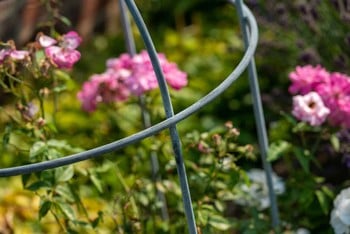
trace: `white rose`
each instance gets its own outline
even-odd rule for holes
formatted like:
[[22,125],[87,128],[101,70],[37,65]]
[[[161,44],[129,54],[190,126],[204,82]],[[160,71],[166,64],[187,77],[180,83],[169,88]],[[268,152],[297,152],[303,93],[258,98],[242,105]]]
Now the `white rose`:
[[[249,170],[247,174],[251,183],[248,187],[246,184],[242,184],[239,186],[240,192],[236,195],[236,200],[237,204],[254,206],[261,210],[268,208],[270,206],[270,202],[268,194],[268,188],[266,180],[266,175],[264,170],[256,168]],[[274,190],[277,195],[284,193],[285,189],[285,185],[281,178],[274,173],[272,173],[272,181]]]
[[330,223],[332,226],[334,230],[335,234],[350,234],[350,188],[349,188],[342,190],[340,194],[339,193],[334,201],[334,207],[331,213],[331,218]]
[[310,231],[304,228],[299,228],[297,229],[295,234],[310,234]]

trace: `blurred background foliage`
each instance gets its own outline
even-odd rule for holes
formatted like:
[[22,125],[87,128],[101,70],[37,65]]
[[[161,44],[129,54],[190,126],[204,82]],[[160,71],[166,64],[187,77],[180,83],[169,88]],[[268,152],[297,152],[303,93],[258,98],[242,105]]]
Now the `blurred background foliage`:
[[[350,74],[350,7],[348,1],[336,0],[323,1],[319,0],[303,1],[246,0],[246,3],[252,10],[257,19],[260,32],[259,44],[256,53],[256,61],[266,120],[271,141],[288,138],[288,124],[281,120],[281,112],[290,112],[291,98],[287,91],[289,83],[288,74],[296,65],[311,64],[321,64],[329,70]],[[151,214],[157,233],[178,233],[186,230],[182,216],[182,207],[179,201],[179,192],[169,145],[167,131],[156,136],[163,144],[149,139],[102,158],[77,164],[75,168],[75,184],[79,189],[94,218],[99,219],[98,209],[106,211],[104,218],[105,226],[113,228],[121,233],[137,233],[142,221],[150,231],[147,220]],[[182,110],[206,94],[228,76],[239,62],[244,51],[234,7],[223,1],[180,0],[176,1],[153,0],[149,1],[137,0],[138,4],[158,51],[166,54],[169,60],[177,63],[179,67],[188,73],[189,85],[179,92],[172,92],[175,113]],[[108,20],[104,17],[106,1],[101,2],[91,26],[91,31],[80,48],[83,57],[71,73],[72,80],[67,85],[67,90],[60,95],[59,109],[56,115],[55,138],[68,142],[71,146],[87,149],[125,137],[142,129],[139,107],[135,104],[125,105],[104,106],[92,114],[83,113],[76,97],[82,83],[95,73],[104,72],[106,60],[125,52],[125,44],[119,22],[114,22],[115,31],[108,33],[107,26]],[[234,85],[215,101],[179,124],[180,133],[183,137],[194,130],[201,132],[220,128],[226,120],[231,120],[241,133],[237,144],[252,144],[257,148],[255,126],[247,77],[245,73]],[[40,226],[34,213],[29,215],[25,209],[37,210],[38,202],[34,196],[26,194],[24,199],[18,180],[14,177],[9,179],[1,179],[1,211],[4,215],[0,222],[1,228],[19,228],[18,233],[29,227],[21,225],[24,220],[32,222],[31,229],[34,233],[45,232],[46,228],[52,224],[52,217],[45,219]],[[314,183],[307,187],[308,180],[304,181],[305,199],[300,201],[297,194],[291,194],[284,202],[280,202],[286,222],[293,222],[296,217],[303,221],[299,224],[310,229],[312,233],[331,233],[327,216],[313,211],[319,208],[319,204],[313,204],[313,196],[308,194],[318,185]],[[159,217],[154,217],[154,212],[145,213],[155,196],[148,165],[148,151],[151,147],[160,152],[161,173],[166,179],[162,186],[169,186],[162,189],[168,192],[169,207],[173,207],[172,232],[159,221]],[[205,167],[207,162],[199,162],[196,155],[185,150],[186,162],[190,168],[188,173],[195,203],[205,198],[202,193],[200,173],[195,169],[199,165]],[[30,147],[24,144],[11,148],[1,148],[0,165],[4,167],[28,163],[27,155]],[[71,29],[79,25],[79,20],[73,9],[79,9],[79,4],[62,1],[62,14],[72,21]],[[232,231],[240,227],[230,227],[229,232],[225,229],[228,220],[220,220],[209,227],[202,219],[205,233],[244,233]],[[147,99],[149,106],[160,106],[151,110],[154,124],[164,118],[160,104],[159,95],[155,92]],[[114,206],[119,206],[129,219],[119,228],[118,214],[113,214]],[[135,204],[128,198],[134,191],[137,205],[144,213],[134,220]],[[6,133],[8,116],[4,112],[0,115],[2,134]],[[10,108],[11,98],[1,93],[1,104],[3,109]],[[261,166],[259,161],[243,160],[241,167]],[[143,44],[135,26],[134,33],[138,50],[144,49]],[[287,213],[295,205],[306,208],[297,213]],[[304,180],[302,174],[290,186],[298,186],[298,179]],[[9,39],[11,34],[2,34],[2,40]],[[58,30],[65,31],[70,27],[62,26]],[[266,217],[257,217],[254,221],[259,222]],[[261,230],[247,233],[268,233]],[[21,135],[14,142],[22,142]],[[214,185],[212,189],[218,189],[218,185]],[[157,210],[156,204],[152,209]]]

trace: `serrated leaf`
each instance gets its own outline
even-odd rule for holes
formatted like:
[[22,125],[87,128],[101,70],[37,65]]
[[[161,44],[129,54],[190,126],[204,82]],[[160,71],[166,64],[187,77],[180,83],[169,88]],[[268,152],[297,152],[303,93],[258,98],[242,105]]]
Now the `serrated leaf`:
[[52,203],[51,201],[47,200],[45,201],[40,205],[39,212],[39,220],[41,220],[41,218],[45,217],[49,210],[50,210]]

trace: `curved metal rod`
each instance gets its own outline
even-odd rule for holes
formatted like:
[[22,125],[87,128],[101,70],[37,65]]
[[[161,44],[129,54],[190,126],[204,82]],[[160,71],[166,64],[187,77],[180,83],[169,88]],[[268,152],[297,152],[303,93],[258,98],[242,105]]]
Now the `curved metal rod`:
[[29,164],[21,166],[5,168],[0,169],[0,177],[5,177],[31,173],[48,169],[51,169],[71,164],[100,156],[104,154],[118,150],[128,145],[139,141],[170,127],[188,117],[202,108],[211,102],[223,92],[230,87],[232,83],[236,81],[246,68],[254,55],[258,39],[258,30],[255,18],[249,8],[244,5],[243,10],[246,15],[251,32],[249,40],[249,45],[242,59],[238,65],[225,80],[205,96],[190,106],[171,117],[148,128],[132,135],[115,141],[89,150],[79,153],[52,160]]

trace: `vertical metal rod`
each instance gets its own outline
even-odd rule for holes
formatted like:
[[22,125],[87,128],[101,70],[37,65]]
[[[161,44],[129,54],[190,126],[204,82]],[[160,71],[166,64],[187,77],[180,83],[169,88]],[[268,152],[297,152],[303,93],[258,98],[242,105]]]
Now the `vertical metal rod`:
[[[155,48],[145,24],[137,7],[133,0],[124,0],[129,9],[131,14],[133,17],[143,39],[151,60],[157,79],[161,94],[166,115],[167,118],[174,116],[173,108],[171,102],[169,93],[164,76],[163,72],[162,72]],[[187,177],[182,154],[181,145],[176,125],[172,125],[169,127],[177,168],[177,170],[179,177],[182,194],[183,203],[186,217],[189,231],[190,234],[197,234],[194,213],[192,205],[190,193],[188,184]]]
[[126,8],[124,0],[118,0],[119,4],[121,17],[121,24],[123,29],[126,46],[127,50],[130,55],[130,56],[134,56],[136,54],[136,50],[135,43],[131,28],[130,23],[130,21],[126,11]]
[[[121,22],[123,29],[126,46],[128,53],[133,57],[136,53],[136,48],[134,39],[131,28],[129,17],[128,17],[124,0],[118,0],[121,14]],[[152,179],[155,184],[162,179],[159,173],[159,162],[158,157],[156,152],[152,150],[150,153],[151,155],[151,161]],[[151,118],[149,113],[145,105],[145,96],[141,95],[139,98],[139,105],[141,110],[143,123],[144,128],[147,128],[151,126]],[[167,206],[166,198],[163,192],[162,192],[155,186],[157,194],[157,198],[161,203],[161,216],[163,220],[169,220],[169,216]]]
[[[255,120],[257,127],[258,139],[259,143],[262,162],[266,177],[269,194],[269,198],[271,205],[271,209],[272,225],[275,229],[279,224],[279,217],[277,204],[276,195],[273,188],[272,175],[272,171],[271,164],[267,161],[268,145],[268,140],[266,130],[265,122],[261,100],[259,86],[257,78],[256,66],[255,65],[254,57],[253,56],[248,66],[248,71],[250,88],[253,100],[253,104]],[[241,29],[242,30],[245,47],[246,50],[249,45],[249,31],[244,13],[243,12],[243,0],[236,0],[236,7],[239,18]]]

